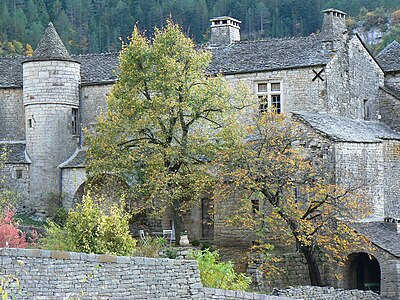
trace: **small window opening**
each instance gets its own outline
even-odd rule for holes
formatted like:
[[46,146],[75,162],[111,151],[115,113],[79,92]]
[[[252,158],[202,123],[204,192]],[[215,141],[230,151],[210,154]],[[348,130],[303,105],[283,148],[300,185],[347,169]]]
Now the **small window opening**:
[[365,98],[363,102],[364,116],[364,120],[368,120],[370,118],[369,105],[367,98],[366,100]]
[[79,125],[78,120],[78,109],[74,108],[72,108],[72,119],[71,130],[72,134],[78,134]]
[[21,169],[17,169],[16,172],[16,178],[18,179],[22,179],[23,175],[23,171]]
[[253,199],[251,200],[252,208],[252,213],[256,214],[257,213],[258,213],[260,208],[260,204],[259,199]]
[[28,121],[28,127],[31,128],[33,127],[33,123],[31,118],[29,118]]

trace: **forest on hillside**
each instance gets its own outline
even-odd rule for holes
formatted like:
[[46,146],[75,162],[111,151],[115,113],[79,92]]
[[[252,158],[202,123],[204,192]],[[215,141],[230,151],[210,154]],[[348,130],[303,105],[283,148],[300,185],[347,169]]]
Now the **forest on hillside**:
[[[121,38],[125,40],[130,35],[135,24],[143,31],[150,35],[156,27],[163,26],[170,15],[175,22],[182,25],[185,32],[199,43],[205,43],[209,37],[209,19],[218,16],[229,15],[242,21],[241,32],[243,39],[307,35],[320,29],[322,21],[322,10],[331,7],[342,10],[347,13],[350,26],[364,25],[377,26],[389,35],[381,44],[386,44],[400,35],[400,0],[234,0],[0,0],[0,55],[31,54],[41,37],[48,23],[53,22],[62,39],[71,53],[98,53],[118,50],[121,46]],[[375,51],[383,46],[373,46]]]

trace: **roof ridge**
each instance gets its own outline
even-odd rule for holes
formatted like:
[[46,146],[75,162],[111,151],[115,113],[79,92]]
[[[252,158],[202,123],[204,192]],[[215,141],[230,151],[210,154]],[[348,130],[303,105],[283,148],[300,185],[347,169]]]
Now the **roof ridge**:
[[250,40],[246,40],[236,41],[231,44],[253,43],[261,42],[276,41],[289,41],[301,39],[305,40],[310,39],[317,39],[318,35],[316,34],[311,34],[313,35],[304,36],[300,36],[282,37],[269,37],[258,39]]
[[75,57],[81,57],[98,56],[103,56],[117,54],[121,53],[118,51],[109,51],[111,52],[94,53],[77,54],[73,54],[70,56]]

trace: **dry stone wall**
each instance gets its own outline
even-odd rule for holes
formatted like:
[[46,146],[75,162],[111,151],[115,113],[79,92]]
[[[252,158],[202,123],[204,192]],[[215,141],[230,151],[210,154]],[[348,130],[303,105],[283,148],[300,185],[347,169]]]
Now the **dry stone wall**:
[[274,293],[275,295],[284,296],[292,298],[308,300],[314,299],[333,300],[375,300],[382,299],[379,295],[371,291],[351,290],[345,290],[335,289],[331,287],[302,286],[302,287],[291,288],[286,290],[275,290]]
[[[176,260],[160,258],[125,257],[56,251],[33,249],[0,249],[0,274],[12,275],[17,277],[20,281],[21,291],[17,298],[21,300],[42,299],[50,300],[63,299],[182,299],[242,299],[285,300],[289,298],[275,296],[261,295],[236,291],[228,291],[217,289],[204,289],[201,283],[199,270],[196,261],[186,260]],[[10,286],[12,296],[17,292],[15,284]]]
[[22,295],[17,299],[67,299],[80,297],[82,299],[204,299],[203,288],[200,281],[199,271],[196,261],[145,258],[135,257],[124,257],[55,251],[31,249],[0,249],[1,263],[1,274],[14,274],[19,278],[22,289]]

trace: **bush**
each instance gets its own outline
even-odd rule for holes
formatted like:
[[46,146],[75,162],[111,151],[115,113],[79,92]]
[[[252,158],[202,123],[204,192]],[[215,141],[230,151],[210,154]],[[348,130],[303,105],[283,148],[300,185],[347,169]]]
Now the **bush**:
[[[7,208],[4,213],[4,217],[0,221],[0,248],[25,248],[30,244],[27,240],[26,233],[19,230],[18,225],[14,219],[15,214],[17,210],[11,210]],[[31,234],[31,240],[33,244],[37,238],[37,233],[33,231]]]
[[122,208],[116,205],[111,206],[106,213],[93,201],[92,196],[88,195],[83,198],[82,203],[78,204],[75,211],[69,211],[64,229],[54,222],[48,221],[47,234],[43,244],[45,248],[70,251],[101,254],[105,253],[117,255],[129,255],[133,253],[136,245],[136,240],[130,235],[129,226],[129,214],[125,213]]
[[165,238],[159,237],[152,237],[148,236],[147,238],[146,236],[146,244],[142,244],[141,246],[136,248],[135,256],[151,257],[156,258],[154,257],[159,257],[159,253],[166,243],[167,242]]
[[193,247],[197,247],[200,246],[200,242],[197,240],[193,240],[191,244],[192,244]]
[[173,248],[170,248],[170,247],[164,250],[166,251],[164,252],[166,257],[170,259],[176,259],[178,255],[178,250]]
[[241,290],[245,291],[248,290],[251,283],[251,278],[246,276],[242,273],[238,274],[234,271],[233,263],[229,261],[227,262],[218,262],[219,258],[219,253],[216,251],[212,252],[208,249],[204,250],[199,250],[191,251],[189,255],[191,258],[197,260],[199,267],[200,271],[200,275],[202,284],[206,287],[233,290]]

